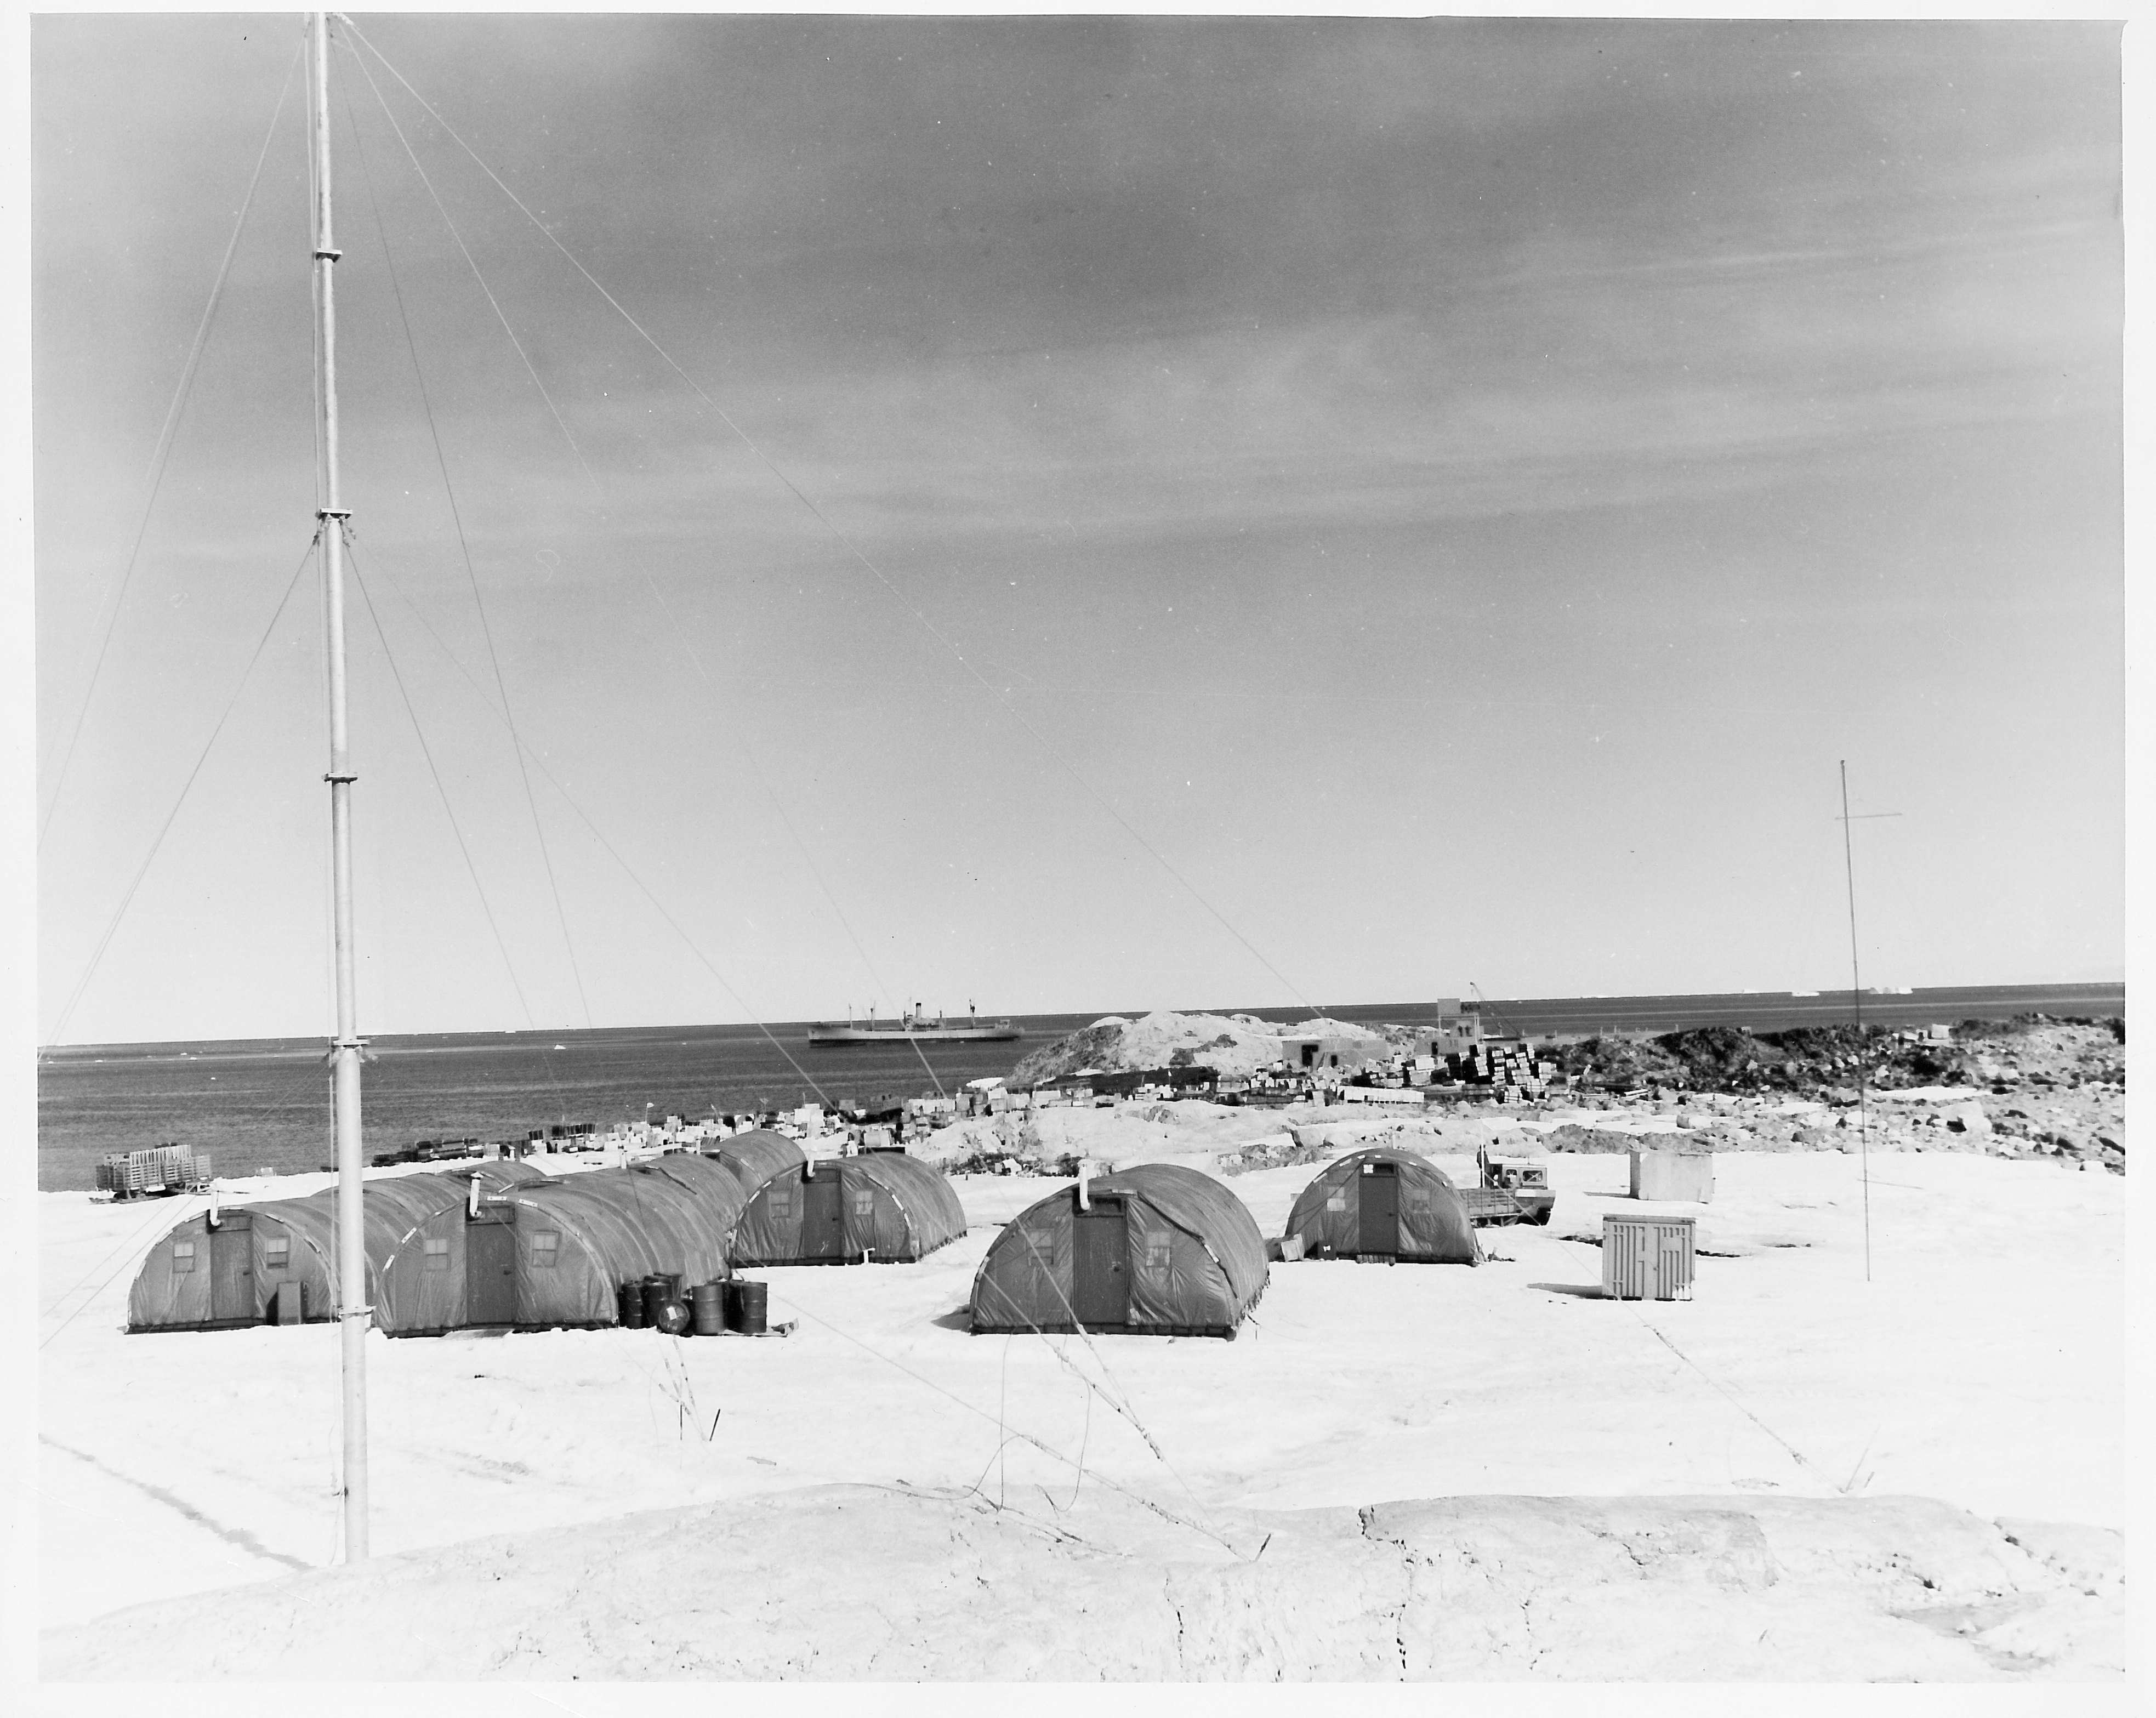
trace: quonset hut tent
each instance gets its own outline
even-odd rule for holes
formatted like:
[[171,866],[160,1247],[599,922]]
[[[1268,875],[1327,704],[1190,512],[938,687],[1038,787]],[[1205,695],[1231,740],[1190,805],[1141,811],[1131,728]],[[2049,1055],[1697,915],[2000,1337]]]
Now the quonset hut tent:
[[[130,1331],[229,1328],[260,1323],[270,1316],[273,1298],[280,1285],[297,1285],[305,1321],[331,1321],[338,1301],[336,1191],[333,1186],[310,1196],[223,1208],[213,1226],[207,1211],[181,1222],[149,1251],[129,1292]],[[397,1300],[384,1269],[410,1236],[454,1222],[468,1201],[473,1176],[501,1182],[538,1175],[524,1164],[490,1163],[460,1174],[430,1173],[368,1177],[364,1200],[364,1240],[369,1274],[367,1294],[378,1327],[395,1328],[391,1308]]]
[[795,1141],[774,1131],[761,1128],[706,1141],[699,1147],[700,1154],[732,1168],[747,1193],[753,1194],[767,1182],[790,1170],[798,1169],[808,1160]]
[[1151,1163],[1058,1190],[1027,1209],[1004,1228],[982,1261],[973,1288],[972,1315],[974,1332],[1068,1331],[1233,1336],[1242,1316],[1260,1297],[1268,1277],[1263,1238],[1243,1202],[1220,1182],[1183,1166]]
[[1445,1174],[1416,1152],[1375,1146],[1350,1153],[1323,1168],[1297,1198],[1288,1219],[1286,1238],[1301,1238],[1305,1255],[1479,1264],[1484,1260],[1467,1208]]
[[803,1165],[777,1175],[751,1198],[734,1232],[732,1257],[735,1264],[749,1266],[873,1262],[911,1262],[964,1235],[967,1218],[955,1192],[940,1170],[902,1153],[878,1151]]
[[[722,1161],[677,1152],[628,1167],[499,1187],[440,1235],[418,1238],[440,1259],[444,1322],[408,1326],[408,1331],[474,1326],[527,1328],[610,1326],[619,1322],[619,1285],[654,1273],[680,1273],[693,1285],[727,1274],[730,1238],[749,1194],[739,1174]],[[409,1248],[395,1269],[409,1269]]]
[[[618,1284],[657,1271],[679,1271],[694,1283],[726,1274],[732,1232],[752,1192],[740,1169],[721,1159],[672,1153],[632,1167],[552,1178],[519,1160],[501,1160],[452,1172],[368,1177],[364,1203],[369,1296],[376,1326],[394,1335],[433,1334],[459,1327],[611,1325],[619,1320]],[[333,1318],[337,1299],[335,1187],[306,1197],[225,1209],[213,1231],[202,1215],[181,1223],[149,1254],[130,1294],[130,1329],[218,1329],[263,1322],[279,1283],[298,1282],[308,1321]],[[775,1134],[734,1158],[742,1167],[801,1162],[798,1147]]]

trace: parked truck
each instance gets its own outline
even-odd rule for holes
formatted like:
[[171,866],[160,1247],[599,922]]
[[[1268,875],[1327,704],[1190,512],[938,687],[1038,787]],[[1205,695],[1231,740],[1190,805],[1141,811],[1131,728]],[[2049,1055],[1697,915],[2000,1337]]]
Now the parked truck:
[[1460,1191],[1471,1221],[1478,1227],[1523,1223],[1548,1225],[1556,1197],[1548,1183],[1546,1167],[1540,1164],[1512,1162],[1491,1157],[1486,1148],[1477,1152],[1479,1186]]

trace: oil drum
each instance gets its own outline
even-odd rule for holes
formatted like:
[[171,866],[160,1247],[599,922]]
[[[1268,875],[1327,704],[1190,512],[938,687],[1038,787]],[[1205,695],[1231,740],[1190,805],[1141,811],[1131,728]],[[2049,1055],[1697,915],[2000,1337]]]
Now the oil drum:
[[671,1283],[664,1275],[652,1274],[643,1278],[642,1290],[644,1322],[648,1327],[660,1328],[660,1309],[673,1297]]
[[716,1336],[724,1333],[723,1283],[715,1280],[696,1285],[692,1294],[692,1330],[696,1336]]
[[727,1327],[742,1335],[760,1336],[766,1332],[767,1310],[767,1284],[737,1278],[728,1283]]
[[619,1288],[619,1314],[620,1324],[626,1328],[642,1329],[645,1323],[642,1285],[636,1280],[623,1282]]
[[670,1292],[659,1303],[656,1316],[650,1320],[652,1326],[665,1334],[679,1336],[690,1331],[691,1315],[689,1307],[680,1300],[674,1297]]

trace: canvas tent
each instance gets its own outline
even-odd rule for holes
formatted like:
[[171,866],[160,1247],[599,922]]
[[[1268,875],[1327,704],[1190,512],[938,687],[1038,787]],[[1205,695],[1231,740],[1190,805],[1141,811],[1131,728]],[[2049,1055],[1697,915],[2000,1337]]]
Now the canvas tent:
[[915,1261],[965,1233],[966,1218],[955,1192],[939,1169],[901,1153],[880,1151],[819,1162],[786,1170],[767,1182],[750,1199],[734,1233],[731,1255],[735,1264],[751,1266]]
[[[520,1160],[494,1160],[450,1172],[368,1177],[364,1206],[369,1293],[375,1326],[393,1335],[432,1334],[462,1327],[614,1324],[619,1283],[656,1271],[679,1271],[696,1283],[726,1274],[728,1240],[750,1195],[737,1170],[716,1159],[672,1153],[633,1167],[552,1178]],[[202,1214],[180,1223],[149,1253],[130,1294],[131,1330],[227,1328],[264,1321],[280,1283],[298,1283],[307,1321],[332,1319],[338,1298],[335,1187],[309,1197],[224,1209],[213,1229]]]
[[1244,1314],[1257,1302],[1268,1279],[1263,1238],[1243,1203],[1221,1182],[1183,1166],[1151,1163],[1056,1191],[1010,1222],[990,1247],[976,1275],[972,1301],[973,1329],[978,1333],[1039,1331],[1233,1336]]
[[1481,1263],[1483,1257],[1466,1205],[1445,1174],[1418,1153],[1388,1147],[1374,1147],[1353,1152],[1323,1168],[1299,1196],[1289,1217],[1285,1237],[1301,1239],[1306,1257],[1350,1257],[1410,1262]]
[[432,1233],[413,1236],[413,1242],[442,1262],[433,1265],[408,1245],[392,1271],[414,1270],[437,1277],[440,1294],[424,1320],[402,1326],[404,1333],[466,1326],[544,1327],[609,1326],[619,1321],[619,1285],[657,1272],[680,1272],[692,1284],[726,1274],[728,1238],[747,1197],[738,1177],[724,1164],[689,1154],[672,1154],[626,1167],[498,1186]]
[[799,1146],[791,1138],[768,1129],[757,1129],[706,1141],[700,1146],[700,1154],[723,1164],[733,1171],[746,1190],[752,1194],[785,1171],[799,1168],[807,1160]]
[[[274,1295],[281,1285],[296,1285],[307,1322],[333,1320],[338,1300],[336,1191],[332,1186],[309,1197],[223,1208],[213,1225],[206,1211],[182,1221],[149,1250],[130,1290],[130,1331],[226,1328],[259,1323],[269,1318]],[[462,1209],[469,1198],[468,1177],[434,1173],[368,1177],[363,1204],[369,1300],[376,1308],[376,1321],[387,1328],[383,1309],[392,1298],[384,1286],[383,1267],[409,1234]]]
[[463,1327],[535,1328],[612,1325],[619,1320],[619,1285],[654,1272],[680,1272],[693,1284],[728,1274],[730,1238],[754,1187],[745,1178],[801,1159],[798,1149],[781,1136],[740,1136],[744,1149],[726,1154],[668,1153],[624,1167],[547,1179],[484,1179],[508,1164],[480,1166],[483,1195],[469,1207],[444,1213],[410,1233],[385,1276],[392,1284],[395,1334],[424,1334]]

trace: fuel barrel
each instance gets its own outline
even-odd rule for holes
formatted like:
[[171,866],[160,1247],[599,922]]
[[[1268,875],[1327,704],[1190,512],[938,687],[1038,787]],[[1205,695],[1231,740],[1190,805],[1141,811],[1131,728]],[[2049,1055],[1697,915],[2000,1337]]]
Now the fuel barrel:
[[716,1336],[724,1333],[724,1310],[723,1283],[715,1280],[695,1286],[692,1296],[692,1330],[696,1336]]
[[727,1327],[743,1335],[759,1336],[766,1332],[767,1313],[767,1284],[737,1278],[726,1285],[729,1289]]

